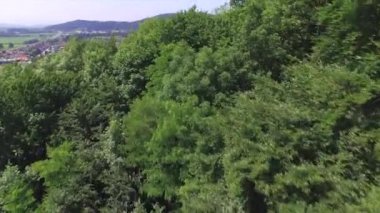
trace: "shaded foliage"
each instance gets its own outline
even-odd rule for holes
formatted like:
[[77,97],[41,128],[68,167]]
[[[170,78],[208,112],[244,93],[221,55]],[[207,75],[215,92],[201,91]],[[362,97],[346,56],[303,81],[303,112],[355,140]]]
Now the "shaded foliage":
[[0,212],[274,212],[377,212],[379,208],[380,148],[380,84],[379,1],[337,0],[264,1],[254,0],[231,1],[212,15],[192,8],[167,19],[151,19],[142,24],[137,31],[129,35],[118,45],[115,38],[86,40],[72,38],[62,51],[27,65],[8,65],[0,68]]

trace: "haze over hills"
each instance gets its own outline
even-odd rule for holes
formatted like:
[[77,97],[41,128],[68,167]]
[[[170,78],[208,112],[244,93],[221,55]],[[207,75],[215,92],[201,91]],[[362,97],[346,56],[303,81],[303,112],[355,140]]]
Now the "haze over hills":
[[24,26],[14,24],[0,23],[0,29],[15,28],[26,27]]
[[141,23],[148,19],[157,18],[166,18],[171,16],[175,14],[174,13],[171,13],[167,14],[163,14],[141,20],[130,22],[107,21],[97,21],[81,20],[77,20],[64,23],[45,27],[44,29],[50,31],[58,31],[69,32],[77,30],[90,31],[110,31],[114,30],[127,31],[127,32],[136,30]]

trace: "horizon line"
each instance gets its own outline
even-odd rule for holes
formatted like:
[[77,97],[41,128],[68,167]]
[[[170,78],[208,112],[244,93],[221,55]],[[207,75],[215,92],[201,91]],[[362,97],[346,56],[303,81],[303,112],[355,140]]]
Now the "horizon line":
[[100,22],[122,22],[129,23],[138,22],[146,19],[158,17],[157,16],[165,15],[176,14],[185,10],[180,10],[182,11],[175,12],[169,13],[171,12],[166,13],[162,13],[155,15],[129,21],[127,20],[116,20],[118,19],[110,20],[101,20],[89,19],[75,18],[65,21],[61,21],[48,24],[49,23],[43,24],[25,24],[27,25],[16,23],[0,23],[0,29],[3,28],[36,28],[47,27],[49,26],[63,24],[71,22],[80,21]]

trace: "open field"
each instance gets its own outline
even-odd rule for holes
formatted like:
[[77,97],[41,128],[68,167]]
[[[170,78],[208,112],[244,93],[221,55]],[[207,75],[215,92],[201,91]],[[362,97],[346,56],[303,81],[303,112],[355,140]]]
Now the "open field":
[[33,34],[24,34],[10,37],[0,36],[0,43],[3,44],[4,48],[4,49],[8,49],[9,42],[14,44],[14,48],[17,48],[22,46],[25,45],[24,42],[29,40],[36,39],[40,40],[41,41],[46,39],[53,35],[54,34],[48,33],[37,33]]

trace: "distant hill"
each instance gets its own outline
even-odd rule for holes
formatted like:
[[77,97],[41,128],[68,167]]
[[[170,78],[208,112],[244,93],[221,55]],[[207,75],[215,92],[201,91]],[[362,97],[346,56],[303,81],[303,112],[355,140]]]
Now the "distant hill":
[[115,30],[126,31],[128,32],[136,30],[141,23],[148,19],[157,18],[165,18],[175,15],[173,14],[163,14],[157,16],[145,19],[132,22],[128,22],[106,21],[95,21],[81,20],[77,20],[60,24],[54,25],[49,26],[44,28],[45,30],[54,31],[58,31],[69,32],[77,30],[90,31],[110,31]]

